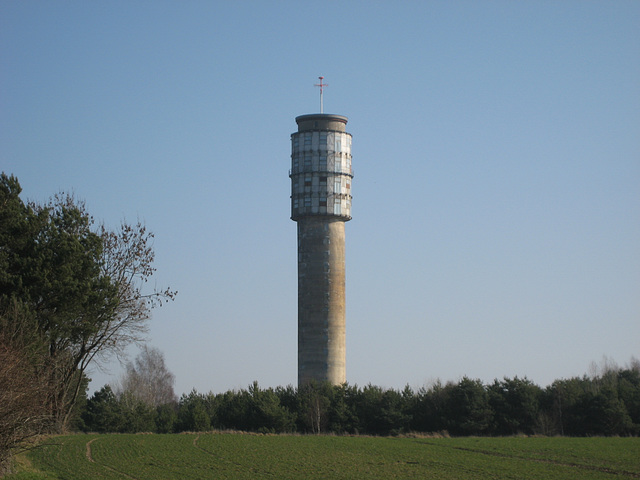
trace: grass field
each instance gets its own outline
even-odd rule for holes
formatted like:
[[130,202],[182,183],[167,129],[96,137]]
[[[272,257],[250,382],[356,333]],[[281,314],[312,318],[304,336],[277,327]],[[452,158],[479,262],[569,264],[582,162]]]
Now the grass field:
[[429,479],[607,479],[640,478],[640,438],[528,438],[522,437],[500,438],[397,438],[367,437],[260,435],[221,433],[201,434],[149,435],[75,435],[54,437],[43,446],[21,457],[18,472],[5,478],[13,480],[61,479],[66,480],[109,479],[235,479],[258,478],[296,479],[403,479],[414,478]]

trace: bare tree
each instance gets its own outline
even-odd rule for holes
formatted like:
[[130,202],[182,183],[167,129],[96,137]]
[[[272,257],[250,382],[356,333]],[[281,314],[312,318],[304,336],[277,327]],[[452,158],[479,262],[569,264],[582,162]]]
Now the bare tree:
[[121,379],[116,393],[121,396],[127,394],[148,405],[156,407],[178,401],[173,388],[175,377],[168,369],[165,363],[163,354],[159,349],[144,345],[140,353],[133,362],[128,362],[126,372]]
[[[109,279],[111,286],[117,290],[111,300],[112,311],[98,322],[97,327],[76,346],[76,358],[80,360],[77,364],[77,370],[84,373],[91,363],[114,355],[124,359],[124,351],[129,344],[143,342],[147,332],[147,321],[150,317],[152,309],[174,299],[177,292],[167,288],[163,290],[153,289],[149,291],[145,286],[156,269],[152,266],[155,256],[152,244],[154,235],[140,222],[133,225],[122,223],[119,230],[112,231],[103,226],[99,227],[102,241],[102,276]],[[75,401],[81,386],[80,382],[74,382],[75,388],[71,395],[72,405]],[[64,419],[65,425],[71,409],[66,409],[67,415]]]
[[50,413],[46,405],[46,401],[50,394],[47,378],[48,367],[45,354],[40,350],[37,342],[33,342],[28,336],[25,340],[23,329],[30,329],[34,322],[22,308],[16,300],[3,303],[0,313],[0,477],[9,471],[11,455],[18,448],[24,448],[28,445],[27,441],[49,429],[51,421]]
[[[155,256],[152,244],[153,236],[141,222],[134,225],[123,223],[115,232],[100,226],[101,252],[99,281],[108,283],[102,290],[104,299],[100,309],[82,312],[81,318],[86,328],[74,336],[63,335],[58,338],[61,344],[57,346],[56,371],[51,380],[62,387],[51,401],[59,431],[65,429],[82,386],[84,373],[91,364],[114,355],[123,358],[125,348],[132,343],[142,343],[147,332],[147,321],[151,315],[151,310],[173,299],[177,292],[168,289],[160,290],[144,288],[155,271],[153,264]],[[62,203],[72,209],[76,207],[85,218],[90,218],[84,209],[84,205],[67,196]]]

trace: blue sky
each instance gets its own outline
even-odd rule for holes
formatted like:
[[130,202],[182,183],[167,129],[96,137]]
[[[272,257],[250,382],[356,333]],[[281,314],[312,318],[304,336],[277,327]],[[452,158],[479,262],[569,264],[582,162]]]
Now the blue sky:
[[[155,234],[157,284],[179,290],[177,301],[153,312],[148,343],[163,350],[178,392],[241,389],[256,379],[262,386],[295,384],[297,368],[296,228],[289,218],[290,133],[296,131],[295,115],[319,112],[318,76],[325,76],[324,112],[349,116],[348,130],[353,136],[353,220],[347,224],[347,376],[349,383],[420,387],[435,379],[456,380],[464,375],[490,382],[495,378],[525,376],[544,387],[555,379],[588,373],[590,363],[606,356],[622,365],[640,354],[640,3],[635,1],[327,2],[6,1],[0,3],[0,170],[17,175],[23,187],[23,198],[43,202],[58,190],[74,191],[97,219],[111,226],[142,219]],[[117,378],[122,368],[115,361],[93,374],[93,390]]]

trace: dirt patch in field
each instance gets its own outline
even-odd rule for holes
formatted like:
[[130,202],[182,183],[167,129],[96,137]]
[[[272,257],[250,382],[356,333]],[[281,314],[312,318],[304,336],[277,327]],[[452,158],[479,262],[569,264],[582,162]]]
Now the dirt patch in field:
[[91,449],[91,444],[99,438],[95,438],[86,443],[86,456],[88,461],[92,463],[96,463],[95,462],[92,456]]

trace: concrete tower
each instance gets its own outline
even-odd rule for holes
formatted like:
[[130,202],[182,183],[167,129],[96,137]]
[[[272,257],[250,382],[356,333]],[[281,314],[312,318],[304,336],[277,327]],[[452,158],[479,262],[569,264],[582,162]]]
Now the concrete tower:
[[345,288],[345,222],[351,219],[351,146],[352,136],[345,130],[347,117],[322,113],[297,116],[298,131],[292,134],[292,164],[290,172],[292,190],[291,199],[291,219],[297,222],[298,256],[298,384],[301,385],[311,380],[328,381],[333,384],[346,383]]

